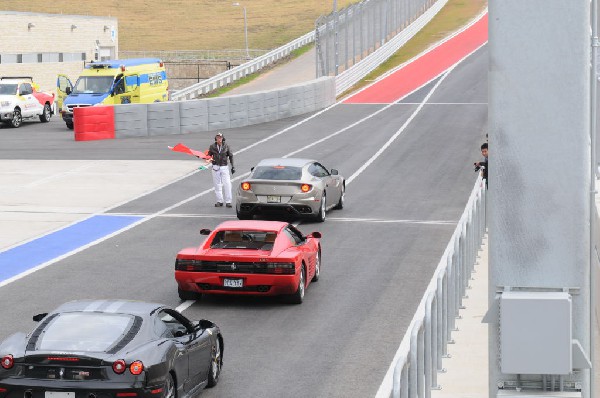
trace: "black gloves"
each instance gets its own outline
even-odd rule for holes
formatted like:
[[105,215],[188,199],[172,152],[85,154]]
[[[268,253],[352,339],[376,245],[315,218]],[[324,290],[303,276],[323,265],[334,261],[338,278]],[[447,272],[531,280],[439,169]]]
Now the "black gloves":
[[233,167],[232,166],[231,171],[232,176],[234,174],[236,170],[235,167]]

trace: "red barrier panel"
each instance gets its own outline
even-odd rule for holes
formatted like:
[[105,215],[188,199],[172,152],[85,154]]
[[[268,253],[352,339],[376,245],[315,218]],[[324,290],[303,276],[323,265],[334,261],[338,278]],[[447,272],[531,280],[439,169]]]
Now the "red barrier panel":
[[78,107],[74,108],[73,120],[74,122],[74,135],[75,141],[84,141],[110,139],[115,139],[114,109],[113,106],[91,106],[89,107]]

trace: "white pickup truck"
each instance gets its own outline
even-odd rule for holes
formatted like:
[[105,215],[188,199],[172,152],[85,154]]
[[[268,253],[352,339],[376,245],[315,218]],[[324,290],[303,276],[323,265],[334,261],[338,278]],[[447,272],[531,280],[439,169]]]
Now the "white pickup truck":
[[17,128],[21,126],[23,120],[39,118],[41,122],[49,122],[53,113],[53,108],[55,93],[39,92],[31,77],[0,77],[0,122],[11,126]]

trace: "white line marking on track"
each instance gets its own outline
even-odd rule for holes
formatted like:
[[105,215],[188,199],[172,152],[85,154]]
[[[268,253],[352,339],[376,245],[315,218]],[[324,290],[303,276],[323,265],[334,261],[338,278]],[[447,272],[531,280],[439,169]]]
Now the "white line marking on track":
[[175,310],[181,313],[182,312],[188,308],[193,304],[195,303],[195,300],[187,300],[185,301],[175,308]]
[[402,220],[384,219],[362,218],[347,218],[327,217],[327,221],[350,222],[378,223],[386,223],[409,224],[434,225],[448,225],[455,226],[458,221],[435,220],[410,220],[406,219]]
[[353,174],[348,178],[346,180],[346,185],[348,185],[366,169],[370,165],[383,153],[408,126],[412,121],[420,112],[423,109],[424,105],[433,94],[436,90],[449,74],[456,66],[457,64],[453,65],[455,66],[450,67],[436,83],[416,109],[397,132],[366,162]]
[[[446,220],[423,220],[401,219],[387,219],[369,218],[347,217],[328,217],[326,220],[334,222],[350,222],[373,223],[386,223],[409,224],[436,225],[456,225],[458,221]],[[221,219],[225,218],[232,219],[236,219],[237,217],[233,215],[205,214],[196,214],[192,213],[188,214],[180,213],[170,213],[156,216],[160,218],[217,218]],[[143,217],[148,216],[148,214],[123,213],[117,215]],[[297,224],[301,224],[300,220]]]

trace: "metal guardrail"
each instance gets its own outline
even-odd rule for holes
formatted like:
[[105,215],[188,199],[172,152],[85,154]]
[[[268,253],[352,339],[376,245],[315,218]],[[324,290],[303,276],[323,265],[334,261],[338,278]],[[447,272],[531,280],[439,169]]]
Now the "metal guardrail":
[[171,100],[188,100],[198,98],[203,95],[232,83],[241,78],[256,72],[269,65],[287,56],[293,51],[313,42],[315,38],[315,32],[311,31],[305,35],[285,45],[234,68],[228,71],[223,72],[205,81],[175,92],[171,94]]
[[336,76],[336,96],[338,96],[346,91],[372,71],[396,52],[405,44],[429,22],[449,0],[438,0],[433,4],[428,0],[425,5],[428,9],[403,30],[376,50],[352,66]]
[[377,398],[389,397],[402,398],[430,397],[432,388],[437,388],[437,372],[442,370],[442,357],[447,354],[447,346],[451,339],[451,332],[455,327],[455,320],[459,314],[468,284],[486,228],[486,192],[485,181],[478,177],[462,216],[430,282],[404,337],[390,369],[393,373],[389,371],[377,394]]

